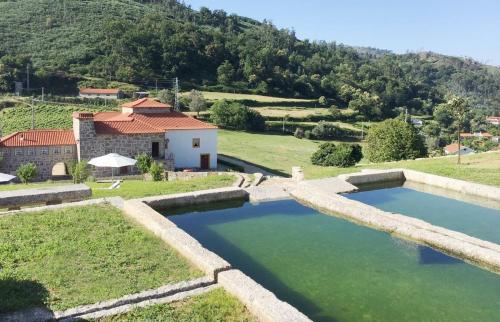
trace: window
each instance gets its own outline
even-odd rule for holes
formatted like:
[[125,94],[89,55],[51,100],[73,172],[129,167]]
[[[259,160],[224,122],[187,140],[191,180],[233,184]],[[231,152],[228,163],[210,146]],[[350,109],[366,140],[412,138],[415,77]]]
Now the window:
[[30,148],[28,149],[27,150],[27,155],[30,156],[35,155],[35,150],[31,148]]
[[42,147],[41,150],[41,154],[44,155],[48,155],[49,153],[49,151],[47,147]]
[[199,148],[200,146],[200,138],[193,138],[192,143],[192,147],[195,148]]
[[53,149],[53,153],[56,154],[60,154],[61,152],[60,148],[57,147]]
[[23,149],[15,149],[15,154],[16,156],[20,156],[24,154],[23,151],[24,153]]
[[74,151],[72,151],[72,147],[65,147],[65,152],[66,154],[70,154]]

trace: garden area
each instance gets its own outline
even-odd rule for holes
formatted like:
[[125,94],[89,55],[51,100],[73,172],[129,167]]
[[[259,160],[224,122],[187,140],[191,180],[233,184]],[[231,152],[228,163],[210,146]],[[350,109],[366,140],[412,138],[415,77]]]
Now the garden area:
[[51,310],[63,310],[77,306],[115,298],[128,294],[202,276],[201,272],[192,266],[172,249],[144,229],[126,219],[118,209],[108,205],[94,205],[83,207],[74,207],[57,210],[26,214],[17,214],[0,218],[0,314],[40,305]]

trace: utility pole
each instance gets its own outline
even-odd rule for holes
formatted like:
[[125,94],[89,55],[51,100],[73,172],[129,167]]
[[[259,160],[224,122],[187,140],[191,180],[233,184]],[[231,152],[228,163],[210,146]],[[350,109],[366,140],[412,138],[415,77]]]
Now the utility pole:
[[156,78],[155,82],[155,86],[156,94],[158,94],[158,81]]
[[42,102],[44,102],[44,87],[42,87]]
[[175,111],[179,111],[179,82],[178,77],[175,77],[174,84],[175,98],[174,105],[174,109]]
[[35,127],[35,103],[33,97],[32,100],[32,105],[31,103],[32,111],[32,128],[34,131]]
[[361,122],[362,126],[361,140],[365,139],[364,138],[364,122]]
[[405,107],[405,123],[408,123],[408,109],[409,108]]
[[27,71],[26,69],[27,77],[27,92],[29,93],[30,91],[30,87],[29,74],[30,76],[29,71],[29,62],[27,65]]

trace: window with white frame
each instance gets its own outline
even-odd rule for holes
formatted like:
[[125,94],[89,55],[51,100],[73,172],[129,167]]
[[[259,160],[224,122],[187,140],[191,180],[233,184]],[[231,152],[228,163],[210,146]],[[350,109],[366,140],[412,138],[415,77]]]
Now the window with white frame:
[[46,147],[42,147],[40,150],[40,154],[43,155],[48,155],[49,153],[49,149]]
[[35,150],[32,148],[28,148],[27,150],[27,154],[28,156],[32,156],[35,155]]
[[69,147],[65,147],[65,154],[71,154],[73,152],[72,147],[68,146]]
[[20,148],[16,148],[18,149],[15,149],[15,154],[16,156],[20,156],[24,155],[24,150]]
[[61,153],[61,149],[59,147],[55,147],[54,149],[53,147],[53,153],[56,154],[60,154]]

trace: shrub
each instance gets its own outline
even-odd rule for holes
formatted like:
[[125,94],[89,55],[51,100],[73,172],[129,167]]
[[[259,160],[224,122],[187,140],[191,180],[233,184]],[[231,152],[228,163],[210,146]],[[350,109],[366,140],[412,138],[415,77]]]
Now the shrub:
[[164,172],[163,165],[155,161],[154,160],[151,164],[149,171],[153,181],[162,181],[163,179]]
[[427,150],[422,138],[418,134],[413,126],[397,119],[389,119],[371,127],[368,132],[367,139],[368,144],[367,149],[367,156],[370,161],[375,162],[395,161],[407,159],[413,159],[427,155]]
[[336,145],[333,143],[325,143],[320,145],[318,150],[312,155],[311,160],[314,165],[326,166],[347,167],[352,166],[359,162],[362,158],[362,150],[360,145],[356,144],[351,144],[343,143]]
[[135,158],[137,161],[136,165],[139,170],[142,173],[140,174],[144,174],[148,173],[151,167],[153,159],[152,159],[151,155],[150,155],[146,153],[142,153],[138,155]]
[[308,139],[312,139],[312,134],[310,130],[306,130],[304,133],[304,138]]
[[344,131],[337,126],[333,124],[323,121],[321,121],[312,129],[311,134],[312,134],[314,138],[321,139],[331,139],[338,138],[342,136],[344,136]]
[[17,175],[21,181],[25,184],[26,184],[31,181],[37,176],[38,172],[37,168],[35,164],[30,162],[30,163],[23,164],[18,167],[17,171]]
[[294,136],[299,139],[305,138],[304,137],[304,129],[300,127],[297,127],[294,133]]
[[88,165],[86,161],[81,161],[79,162],[75,162],[71,163],[68,167],[69,173],[72,177],[73,181],[73,183],[81,183],[86,181],[89,176],[90,172],[89,173]]
[[238,130],[250,130],[259,131],[265,129],[265,120],[258,112],[247,107],[239,103],[233,102],[229,102],[224,99],[213,104],[211,111],[211,117],[210,115],[211,122],[223,128],[226,128]]

